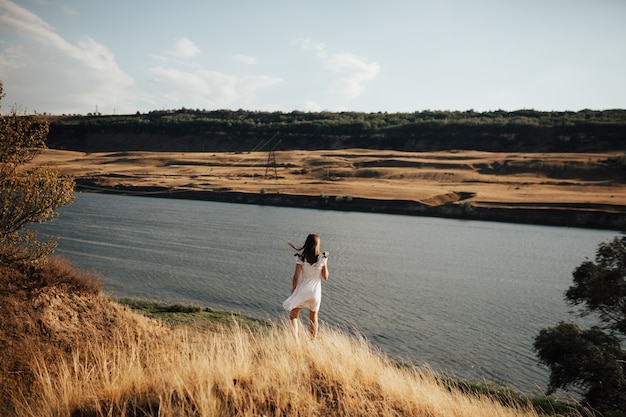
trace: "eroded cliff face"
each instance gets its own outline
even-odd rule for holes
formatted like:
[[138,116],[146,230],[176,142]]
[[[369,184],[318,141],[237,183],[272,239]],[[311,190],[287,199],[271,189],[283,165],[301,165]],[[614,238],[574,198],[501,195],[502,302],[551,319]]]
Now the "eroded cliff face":
[[[289,134],[282,135],[276,150],[306,150],[363,148],[364,149],[383,149],[418,152],[433,152],[445,150],[461,149],[498,152],[603,152],[623,150],[626,134],[613,133],[609,136],[585,136],[583,140],[572,142],[545,132],[538,132],[537,136],[517,141],[502,140],[500,135],[493,136],[489,133],[480,133],[462,140],[442,135],[432,135],[424,138],[418,133],[405,137],[370,135],[365,134],[352,136]],[[61,149],[88,152],[145,151],[186,152],[248,152],[256,148],[268,138],[253,132],[243,134],[232,134],[208,132],[202,133],[176,134],[145,132],[94,132],[52,125],[48,137],[48,146],[53,149]]]
[[50,117],[49,148],[93,152],[139,151],[202,152],[246,152],[254,150],[296,150],[345,149],[354,148],[428,152],[457,149],[496,152],[602,152],[623,150],[626,139],[626,111],[617,110],[604,112],[554,113],[530,112],[530,116],[518,112],[495,114],[437,112],[433,115],[423,113],[395,115],[350,113],[342,114],[270,114],[250,112],[167,112],[144,115],[122,116]]

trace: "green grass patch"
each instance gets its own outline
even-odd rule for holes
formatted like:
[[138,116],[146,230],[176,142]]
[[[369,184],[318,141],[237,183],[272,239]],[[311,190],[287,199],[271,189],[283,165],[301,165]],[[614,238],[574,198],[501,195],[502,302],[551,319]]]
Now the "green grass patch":
[[273,325],[269,321],[243,316],[236,313],[220,311],[216,311],[209,308],[192,305],[188,305],[177,303],[168,303],[157,301],[133,298],[120,298],[117,302],[128,307],[137,312],[151,318],[159,320],[170,326],[196,324],[231,325],[236,324],[254,330],[262,329],[271,327]]
[[491,382],[478,383],[446,377],[440,377],[442,383],[452,389],[457,389],[466,394],[471,395],[485,396],[499,402],[503,405],[508,407],[519,405],[533,408],[540,416],[563,417],[580,417],[586,415],[591,415],[582,405],[572,400],[568,400],[552,396],[541,396],[524,394],[506,386]]

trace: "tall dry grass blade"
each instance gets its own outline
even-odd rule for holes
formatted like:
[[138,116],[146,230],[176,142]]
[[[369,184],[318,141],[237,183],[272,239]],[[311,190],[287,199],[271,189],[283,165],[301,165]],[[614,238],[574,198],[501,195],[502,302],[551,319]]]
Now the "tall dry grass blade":
[[107,344],[94,340],[85,343],[81,350],[75,353],[71,362],[61,359],[55,364],[38,363],[37,373],[38,395],[31,403],[20,402],[20,417],[73,415],[106,416],[128,415],[189,416],[227,416],[290,415],[313,416],[326,415],[347,416],[364,415],[393,416],[404,415],[437,417],[442,416],[488,416],[519,417],[537,416],[534,412],[520,408],[507,408],[489,399],[467,395],[442,385],[431,371],[415,368],[399,367],[363,340],[333,329],[321,329],[315,341],[302,338],[297,343],[288,329],[279,326],[263,332],[254,332],[234,326],[215,332],[201,332],[182,329],[174,331],[155,342],[138,338],[128,333],[120,333],[117,339]]

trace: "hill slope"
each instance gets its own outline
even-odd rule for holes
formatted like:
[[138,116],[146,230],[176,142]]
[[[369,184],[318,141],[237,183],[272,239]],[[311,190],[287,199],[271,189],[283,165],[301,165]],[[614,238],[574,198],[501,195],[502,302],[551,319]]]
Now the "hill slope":
[[138,338],[151,338],[164,333],[166,329],[158,323],[132,313],[101,294],[101,282],[97,276],[77,270],[63,259],[53,259],[43,270],[26,273],[0,266],[0,309],[2,313],[0,331],[0,405],[0,415],[7,416],[11,410],[11,402],[14,397],[22,395],[29,399],[39,388],[34,361],[45,364],[50,364],[62,359],[68,360],[84,346],[86,342],[98,340],[109,344],[122,334]]
[[506,407],[493,400],[468,394],[441,382],[428,372],[411,367],[400,368],[363,341],[329,329],[323,329],[315,341],[309,341],[303,334],[299,343],[283,328],[252,332],[237,326],[217,328],[170,328],[125,309],[99,293],[99,287],[90,275],[77,271],[63,261],[55,260],[43,271],[26,275],[3,267],[0,277],[0,307],[5,313],[0,333],[1,366],[0,371],[0,411],[3,416],[73,416],[229,416],[290,415],[313,416],[326,415],[349,416],[369,415],[388,416],[408,415],[415,416],[536,416],[536,412],[517,407]]

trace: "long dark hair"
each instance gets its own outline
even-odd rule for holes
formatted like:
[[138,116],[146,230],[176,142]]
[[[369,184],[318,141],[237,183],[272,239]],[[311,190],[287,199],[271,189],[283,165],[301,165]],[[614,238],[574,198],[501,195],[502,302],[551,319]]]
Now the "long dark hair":
[[316,263],[318,259],[320,252],[320,236],[317,234],[309,234],[306,239],[304,246],[298,250],[302,250],[302,253],[297,255],[301,258],[300,259],[307,262],[312,265]]

